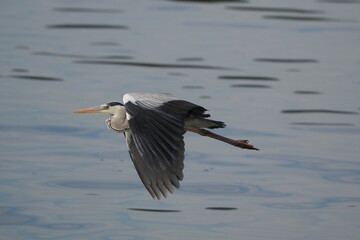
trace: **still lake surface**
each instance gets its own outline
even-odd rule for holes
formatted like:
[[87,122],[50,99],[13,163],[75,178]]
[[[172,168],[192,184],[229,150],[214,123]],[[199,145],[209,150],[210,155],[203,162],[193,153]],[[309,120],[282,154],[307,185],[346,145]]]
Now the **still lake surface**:
[[[45,0],[22,1],[2,1],[0,11],[0,151],[0,239],[260,239],[266,240],[319,239],[359,239],[360,231],[360,1],[309,0],[299,1],[291,0],[207,1],[123,0],[87,1]],[[226,122],[228,127],[215,132],[234,138],[249,139],[260,151],[245,151],[190,133],[185,136],[186,144],[185,177],[175,194],[159,201],[152,199],[142,185],[129,158],[123,136],[106,130],[103,116],[73,115],[72,110],[120,100],[124,93],[133,91],[167,92],[209,108],[213,118]]]

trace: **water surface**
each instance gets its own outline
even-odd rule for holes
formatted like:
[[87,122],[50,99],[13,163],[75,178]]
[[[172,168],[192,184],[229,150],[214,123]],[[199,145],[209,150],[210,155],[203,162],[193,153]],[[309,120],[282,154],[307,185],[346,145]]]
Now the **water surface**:
[[[359,1],[187,1],[146,0],[136,1],[49,1],[35,0],[31,1],[9,1],[0,7],[0,95],[1,103],[0,126],[0,223],[1,239],[255,239],[263,240],[324,239],[358,239],[360,212],[360,124],[360,69],[360,14]],[[175,194],[159,201],[152,200],[142,185],[129,158],[123,136],[106,130],[103,116],[80,116],[72,114],[73,110],[121,100],[122,94],[134,91],[168,92],[201,105],[210,110],[211,117],[225,122],[227,127],[216,132],[234,138],[250,140],[261,151],[246,151],[189,133],[185,136],[186,144],[185,177]]]

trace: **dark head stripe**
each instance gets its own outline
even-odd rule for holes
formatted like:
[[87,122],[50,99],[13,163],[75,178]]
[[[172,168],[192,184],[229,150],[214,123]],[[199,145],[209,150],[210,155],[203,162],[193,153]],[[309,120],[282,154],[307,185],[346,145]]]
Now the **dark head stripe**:
[[123,106],[123,104],[118,102],[111,102],[106,104],[109,106],[114,106],[118,105]]

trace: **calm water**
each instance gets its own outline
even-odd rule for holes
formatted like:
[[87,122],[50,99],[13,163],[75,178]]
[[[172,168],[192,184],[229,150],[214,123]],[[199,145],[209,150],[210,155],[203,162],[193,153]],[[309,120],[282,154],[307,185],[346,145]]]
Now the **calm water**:
[[[0,135],[0,239],[277,239],[358,239],[360,234],[360,66],[360,1],[321,0],[289,1],[198,1],[132,0],[112,1],[23,0],[2,2],[0,10],[0,96],[1,102]],[[245,151],[189,133],[186,137],[185,179],[174,195],[160,201],[152,200],[142,185],[128,156],[123,137],[106,130],[103,116],[82,116],[71,114],[73,110],[121,99],[122,94],[132,91],[169,92],[176,96],[193,101],[211,110],[212,118],[226,121],[228,128],[216,132],[235,138],[247,139],[262,151]]]

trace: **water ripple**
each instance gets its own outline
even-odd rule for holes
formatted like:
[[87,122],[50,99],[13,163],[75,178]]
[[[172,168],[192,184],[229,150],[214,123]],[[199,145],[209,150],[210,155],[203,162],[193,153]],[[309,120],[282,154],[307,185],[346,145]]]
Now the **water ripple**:
[[[282,209],[293,210],[301,210],[318,209],[327,207],[332,204],[341,203],[345,203],[360,202],[360,198],[354,197],[334,197],[332,198],[327,198],[322,201],[314,202],[294,202],[274,203],[269,203],[263,204],[266,206],[272,208]],[[356,207],[356,205],[349,205],[346,207]]]
[[58,230],[66,231],[67,230],[79,230],[85,228],[85,226],[84,224],[72,223],[55,223],[51,224],[39,224],[39,226],[47,229]]
[[90,224],[72,223],[44,223],[40,222],[40,218],[32,216],[21,214],[19,212],[20,209],[16,207],[8,206],[0,206],[0,226],[2,225],[13,226],[21,225],[32,226],[49,229],[56,230],[66,231],[67,230],[78,230],[91,227],[90,226]]
[[122,44],[117,42],[103,41],[97,41],[89,43],[90,45],[99,46],[122,46]]
[[226,184],[222,185],[218,184],[194,184],[190,185],[182,186],[181,191],[195,194],[199,194],[230,195],[238,195],[256,197],[267,197],[271,198],[276,197],[286,197],[290,195],[289,193],[272,192],[272,191],[265,190],[258,186],[254,185],[239,184],[235,185]]
[[318,60],[314,59],[295,59],[291,58],[287,59],[283,58],[256,58],[255,61],[262,62],[282,63],[315,63],[319,62]]
[[210,210],[225,211],[237,210],[237,208],[233,207],[207,207],[204,209]]
[[320,26],[306,26],[304,27],[300,27],[298,30],[301,32],[307,33],[316,32],[358,32],[360,31],[360,27],[358,26],[324,26],[326,27]]
[[294,16],[276,15],[267,15],[262,17],[265,19],[279,20],[292,21],[303,21],[326,22],[338,22],[343,21],[341,22],[348,21],[350,20],[343,20],[328,18],[324,17],[320,17]]
[[281,12],[292,13],[307,14],[311,14],[324,13],[324,11],[320,10],[298,9],[300,8],[283,8],[265,7],[252,7],[234,6],[229,6],[225,8],[232,10],[245,11],[268,12]]
[[57,181],[53,181],[45,182],[44,185],[51,187],[61,187],[66,188],[81,189],[102,190],[120,190],[133,189],[137,189],[143,187],[139,184],[130,183],[126,183],[118,181],[105,181],[83,180],[59,180]]
[[30,75],[11,75],[9,76],[14,78],[21,79],[29,80],[40,81],[45,81],[56,82],[63,81],[63,79],[59,78],[52,77],[46,76]]
[[292,203],[287,202],[289,203],[271,203],[263,204],[266,206],[271,208],[284,209],[300,210],[317,209],[322,208],[326,206],[326,204],[322,202],[300,202],[296,203],[290,202]]
[[198,85],[186,85],[181,87],[184,89],[204,89],[204,86]]
[[142,62],[138,62],[118,61],[106,61],[78,60],[73,61],[76,63],[85,64],[90,64],[111,65],[118,65],[133,66],[140,67],[161,68],[175,68],[196,69],[202,69],[221,70],[230,70],[231,68],[215,66],[203,65],[182,64],[170,64],[158,63]]
[[72,24],[60,24],[46,25],[46,28],[53,29],[98,29],[102,30],[111,29],[119,29],[123,30],[125,29],[129,29],[129,27],[124,25],[106,24],[83,24],[76,23]]
[[231,75],[228,75],[224,76],[219,76],[218,79],[225,80],[243,80],[260,81],[278,81],[278,79],[273,77],[261,76],[247,76]]
[[[320,126],[318,127],[312,126],[310,129],[309,126],[306,130],[309,130],[313,132],[318,132],[328,134],[345,134],[350,136],[351,135],[360,135],[360,128],[355,128],[353,127],[349,128],[349,126],[342,126],[344,127],[336,126],[332,126],[328,127],[324,126]],[[304,129],[296,129],[302,131],[306,129],[302,128]]]
[[166,213],[181,212],[180,210],[163,209],[155,209],[139,208],[128,208],[128,210],[136,211],[147,212],[153,212],[162,213]]
[[327,180],[342,183],[359,184],[360,184],[360,171],[355,171],[352,173],[348,173],[350,172],[338,174],[332,174],[324,175],[323,178]]
[[21,73],[27,73],[30,71],[28,69],[20,68],[14,68],[13,67],[12,72]]
[[311,94],[309,95],[314,94],[321,94],[321,92],[315,91],[302,90],[298,90],[293,92],[296,94]]
[[83,55],[64,53],[60,53],[44,51],[36,51],[32,53],[35,55],[45,56],[56,57],[70,58],[85,59],[123,59],[121,60],[128,59],[133,59],[133,57],[132,56],[124,55],[115,55],[97,56],[93,56]]
[[53,9],[54,11],[65,12],[85,13],[122,13],[125,11],[118,9],[107,9],[89,8],[71,7],[57,7]]
[[184,61],[182,62],[187,61],[204,61],[204,59],[200,57],[186,57],[182,58],[179,58],[175,60],[178,61]]
[[18,208],[10,206],[0,206],[0,225],[13,225],[24,224],[28,224],[34,221],[35,219],[35,217],[24,215],[17,213],[18,209]]
[[272,87],[268,85],[254,84],[234,84],[230,85],[230,87],[235,88],[270,88]]

